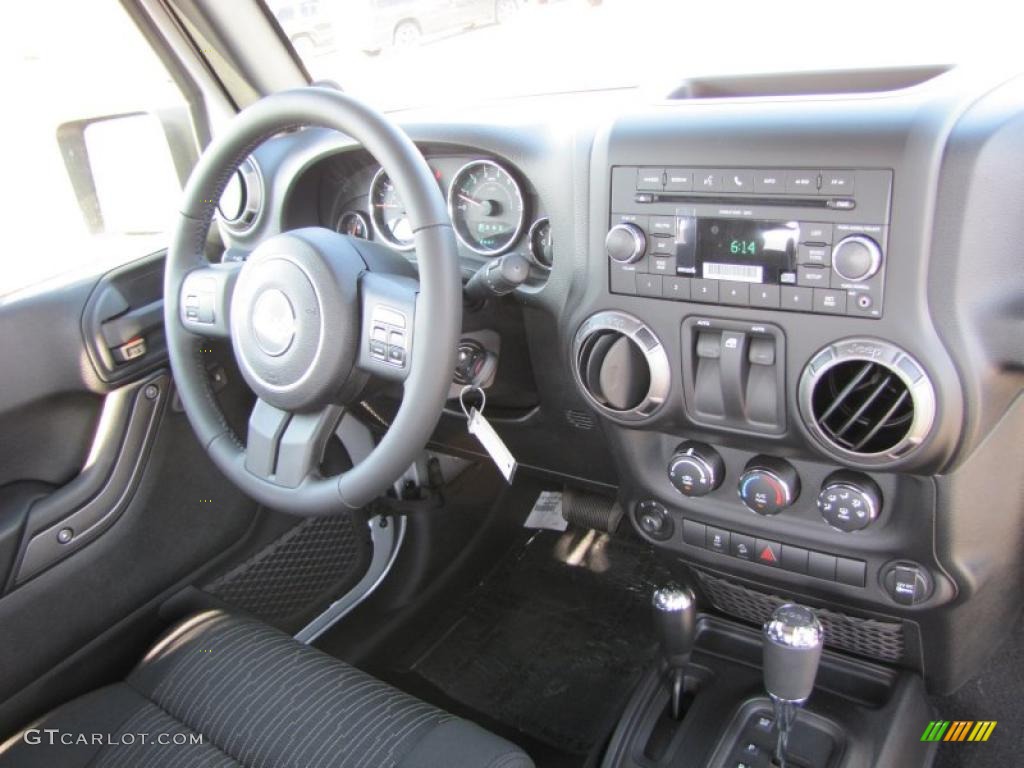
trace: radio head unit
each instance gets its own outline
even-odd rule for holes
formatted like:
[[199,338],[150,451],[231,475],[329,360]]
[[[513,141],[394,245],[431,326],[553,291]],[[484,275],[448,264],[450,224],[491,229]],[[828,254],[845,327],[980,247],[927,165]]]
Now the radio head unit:
[[[611,292],[671,299],[880,318],[883,304],[885,252],[889,219],[891,171],[867,170],[840,171],[664,169],[613,167],[612,212],[607,240]],[[699,188],[702,181],[731,180],[728,187]],[[689,180],[690,189],[684,189],[680,180]],[[774,194],[756,191],[775,188]]]

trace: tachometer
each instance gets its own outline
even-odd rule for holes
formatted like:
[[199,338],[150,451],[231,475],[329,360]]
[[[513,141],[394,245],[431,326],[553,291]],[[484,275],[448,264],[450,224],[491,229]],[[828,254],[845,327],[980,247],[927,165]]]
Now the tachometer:
[[373,227],[378,236],[393,248],[404,251],[411,250],[414,246],[414,234],[405,206],[400,197],[394,184],[382,167],[377,172],[372,180],[369,195],[369,205]]
[[479,254],[490,256],[502,253],[510,248],[518,239],[522,231],[525,218],[525,207],[521,189],[511,174],[495,162],[488,160],[476,160],[462,167],[452,180],[448,196],[449,210],[456,234],[462,243]]

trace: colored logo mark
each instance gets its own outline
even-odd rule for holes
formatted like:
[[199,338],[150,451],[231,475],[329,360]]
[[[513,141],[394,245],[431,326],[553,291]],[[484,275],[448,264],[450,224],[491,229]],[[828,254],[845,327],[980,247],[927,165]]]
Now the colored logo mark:
[[921,737],[921,742],[935,742],[939,741],[956,742],[983,742],[988,740],[998,721],[931,721],[924,731]]

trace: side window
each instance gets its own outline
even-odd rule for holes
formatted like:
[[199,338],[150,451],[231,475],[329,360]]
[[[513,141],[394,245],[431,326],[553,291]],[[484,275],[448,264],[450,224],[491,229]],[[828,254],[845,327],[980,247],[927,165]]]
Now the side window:
[[5,85],[5,107],[0,129],[4,158],[3,186],[5,242],[0,271],[0,296],[61,274],[102,270],[158,250],[167,245],[167,230],[178,206],[181,187],[167,135],[169,125],[185,117],[185,99],[118,0],[61,0],[57,2],[19,3],[7,13],[0,35]]

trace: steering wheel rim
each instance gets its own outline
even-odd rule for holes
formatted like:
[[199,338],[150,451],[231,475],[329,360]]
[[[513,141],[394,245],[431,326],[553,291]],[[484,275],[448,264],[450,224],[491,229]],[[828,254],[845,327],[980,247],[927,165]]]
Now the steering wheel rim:
[[[427,443],[446,403],[461,325],[461,278],[455,240],[444,198],[422,154],[401,130],[364,104],[335,90],[311,87],[272,94],[242,111],[206,149],[185,186],[183,207],[177,219],[167,257],[164,283],[166,337],[170,362],[183,407],[201,444],[224,474],[247,495],[272,508],[299,515],[329,515],[364,506],[400,477]],[[352,469],[336,477],[320,477],[315,466],[294,485],[285,485],[247,469],[247,449],[227,423],[212,392],[200,351],[201,341],[209,335],[187,320],[183,289],[197,274],[223,278],[206,259],[203,248],[219,197],[238,166],[261,142],[282,131],[307,126],[322,126],[353,137],[381,163],[401,195],[414,232],[419,270],[419,283],[410,330],[416,350],[409,349],[402,402],[388,430],[371,454]],[[230,294],[218,306],[226,324]],[[358,339],[368,338],[369,329],[363,327]],[[317,417],[304,415],[305,423],[315,422]]]

